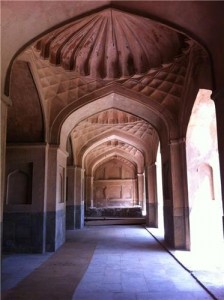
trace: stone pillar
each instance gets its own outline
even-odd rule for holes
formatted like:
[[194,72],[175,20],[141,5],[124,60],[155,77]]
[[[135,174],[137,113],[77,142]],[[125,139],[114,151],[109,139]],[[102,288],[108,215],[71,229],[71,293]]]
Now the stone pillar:
[[134,178],[132,182],[133,184],[133,205],[137,205],[138,203],[137,187],[137,180],[135,179]]
[[139,173],[141,174],[137,174],[138,178],[137,176],[138,182],[138,203],[143,209],[143,201],[144,185],[144,179],[143,174]]
[[94,178],[95,177],[91,176],[91,180],[90,195],[90,207],[94,207],[94,189],[93,191],[94,187]]
[[65,173],[66,175],[67,154],[55,146],[51,144],[48,149],[47,179],[47,208],[46,237],[46,247],[47,251],[54,251],[60,247],[64,243],[65,239],[65,201],[66,179]]
[[75,205],[76,215],[76,221],[75,226],[78,230],[79,229],[83,228],[84,224],[84,201],[83,197],[84,187],[84,170],[80,167],[76,166],[75,169],[75,195],[76,201]]
[[94,177],[92,176],[86,176],[86,183],[85,192],[86,190],[85,198],[86,204],[86,208],[92,207],[94,206],[93,193],[93,183]]
[[1,237],[0,244],[1,242],[0,249],[1,251],[2,239],[2,234],[3,214],[3,204],[4,200],[5,174],[5,166],[6,140],[7,120],[7,112],[8,106],[11,106],[12,104],[11,100],[7,97],[5,96],[1,96],[0,110],[1,118],[0,124],[1,124],[0,132],[1,136],[0,139],[1,143],[0,150],[0,190],[1,201],[0,216],[0,231]]
[[215,102],[216,114],[217,129],[218,147],[219,154],[220,172],[221,189],[222,195],[222,204],[223,210],[222,214],[223,228],[223,237],[224,235],[224,137],[223,139],[224,133],[224,123],[223,119],[224,117],[224,88],[216,91],[212,93],[212,98]]
[[158,210],[157,193],[157,189],[156,170],[156,165],[154,162],[152,165],[146,166],[145,170],[146,180],[146,213],[147,211],[146,220],[146,225],[149,227],[153,227],[158,228]]
[[75,166],[68,166],[67,169],[67,194],[66,213],[66,229],[72,230],[75,229],[75,221],[76,217],[75,208],[76,199],[75,182]]
[[34,145],[22,144],[18,145],[8,145],[6,153],[6,182],[4,212],[3,235],[3,246],[5,251],[40,253],[45,252],[46,230],[46,178],[45,174],[46,168],[46,144],[38,144]]
[[176,249],[182,249],[189,250],[190,248],[189,216],[188,198],[187,181],[186,154],[185,140],[183,139],[176,140],[170,141],[169,149],[170,151],[170,161],[167,162],[166,166],[163,165],[163,185],[165,180],[165,182],[164,207],[164,217],[165,239],[172,246]]

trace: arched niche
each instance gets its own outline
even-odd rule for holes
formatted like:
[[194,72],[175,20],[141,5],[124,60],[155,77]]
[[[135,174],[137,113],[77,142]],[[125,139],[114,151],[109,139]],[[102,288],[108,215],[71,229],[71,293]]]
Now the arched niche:
[[203,194],[207,196],[205,197],[213,201],[215,199],[214,182],[213,174],[213,170],[212,166],[206,163],[203,163],[199,165],[197,171],[198,171],[198,175],[200,179],[200,189],[203,190]]
[[32,202],[32,198],[31,191],[32,193],[31,180],[30,175],[23,171],[17,169],[8,174],[7,179],[7,185],[6,204],[9,205],[22,205],[31,204]]

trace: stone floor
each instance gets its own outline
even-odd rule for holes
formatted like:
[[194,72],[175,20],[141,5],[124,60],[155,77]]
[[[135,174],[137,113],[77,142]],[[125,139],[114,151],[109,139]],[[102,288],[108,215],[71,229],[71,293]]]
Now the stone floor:
[[[162,230],[153,228],[146,228],[161,244],[186,270],[201,284],[214,296],[214,299],[224,299],[224,241],[220,240],[212,244],[201,244],[199,248],[195,247],[191,251],[187,251],[173,250],[168,248],[164,245],[163,238],[164,234]],[[203,251],[201,250],[203,247]]]
[[185,300],[192,299],[222,299],[209,294],[186,269],[182,267],[172,255],[165,249],[161,245],[143,226],[126,226],[96,226],[86,227],[82,230],[72,231],[67,231],[67,241],[56,253],[49,255],[27,255],[27,260],[25,256],[17,255],[3,257],[2,268],[2,299],[17,300],[52,300],[108,300],[112,299],[131,300],[149,299],[170,300],[181,299]]
[[6,255],[2,257],[2,275],[1,280],[2,288],[2,292],[9,290],[14,287],[26,277],[36,269],[48,259],[52,254],[53,253],[47,253],[45,254],[20,254]]

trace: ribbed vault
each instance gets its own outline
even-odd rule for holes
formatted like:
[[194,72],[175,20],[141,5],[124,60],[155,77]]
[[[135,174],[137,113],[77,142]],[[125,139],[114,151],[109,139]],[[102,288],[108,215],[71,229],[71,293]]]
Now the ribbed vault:
[[91,15],[69,24],[47,35],[37,42],[36,49],[40,51],[40,56],[49,59],[50,63],[56,65],[60,65],[66,70],[73,70],[83,76],[90,76],[94,78],[112,79],[145,73],[150,69],[172,61],[179,52],[183,46],[183,36],[171,30],[148,19],[113,9],[109,8]]

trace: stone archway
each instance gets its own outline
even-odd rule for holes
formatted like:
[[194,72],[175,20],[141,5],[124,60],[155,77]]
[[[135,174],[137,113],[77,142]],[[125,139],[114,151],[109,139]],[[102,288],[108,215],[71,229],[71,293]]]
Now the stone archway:
[[[173,246],[177,248],[188,248],[188,203],[186,191],[186,178],[184,130],[197,85],[197,73],[193,67],[201,53],[206,55],[201,47],[187,36],[147,18],[108,8],[62,26],[46,34],[30,45],[15,59],[15,63],[21,60],[28,66],[42,106],[46,130],[45,135],[45,143],[40,151],[45,151],[41,161],[44,165],[42,170],[44,183],[41,187],[44,196],[39,208],[47,215],[46,228],[47,235],[46,242],[48,250],[54,250],[64,242],[64,219],[65,203],[61,201],[62,182],[65,182],[67,155],[66,147],[68,138],[76,125],[87,117],[105,110],[115,108],[138,117],[151,124],[157,132],[160,139],[162,149],[164,194],[165,238]],[[83,185],[84,179],[84,171],[81,165],[74,165],[76,185]],[[156,160],[151,159],[145,167],[146,178],[151,178],[154,174],[151,167]],[[119,33],[123,27],[123,19],[126,22],[124,40]],[[98,40],[102,37],[104,53],[100,50]],[[195,78],[190,89],[188,85],[188,78]],[[75,195],[82,201],[83,193],[81,188],[81,192]],[[92,27],[88,35],[89,25],[98,23]],[[105,26],[109,26],[109,32],[107,37]],[[130,23],[134,25],[134,30],[130,30]],[[137,39],[140,43],[131,43]],[[17,108],[15,113],[22,113]],[[32,122],[32,112],[29,116]],[[157,155],[153,152],[152,157]],[[149,28],[151,33],[149,37]]]
[[[138,192],[136,187],[134,187],[136,196],[135,203],[140,196],[142,204],[144,189],[144,181],[140,186],[141,178],[138,176],[144,172],[144,165],[152,163],[155,159],[158,142],[158,137],[156,132],[152,126],[136,115],[124,111],[125,105],[122,106],[120,101],[110,101],[110,98],[105,97],[102,99],[96,100],[72,113],[72,118],[70,115],[62,128],[61,134],[63,137],[63,141],[65,141],[65,132],[71,136],[74,151],[73,155],[76,166],[73,170],[82,169],[85,179],[86,187],[82,186],[83,191],[86,191],[87,203],[93,203],[93,191],[91,187],[93,187],[93,174],[96,166],[102,164],[105,160],[109,160],[113,155],[122,157],[129,160],[137,166],[135,173],[135,180],[139,190],[141,185],[143,190]],[[91,114],[92,110],[87,108],[89,106],[95,108],[99,107],[103,108],[106,103],[107,109]],[[81,191],[78,196],[85,194]],[[84,198],[82,206],[84,210]],[[84,117],[82,110],[86,114]],[[78,120],[81,115],[81,121]]]

